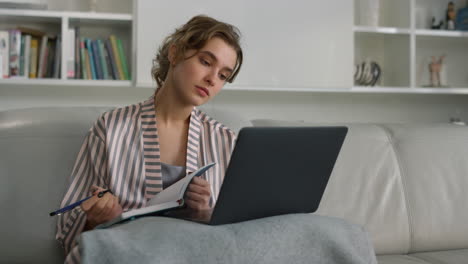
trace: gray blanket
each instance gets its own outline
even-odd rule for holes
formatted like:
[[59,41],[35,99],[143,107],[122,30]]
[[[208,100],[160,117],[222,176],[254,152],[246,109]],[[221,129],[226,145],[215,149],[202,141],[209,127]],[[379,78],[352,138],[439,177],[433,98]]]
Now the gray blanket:
[[80,247],[83,263],[237,263],[338,263],[343,264],[376,263],[374,251],[367,234],[361,227],[336,218],[327,217],[310,214],[291,214],[254,220],[241,223],[218,226],[211,226],[183,220],[161,217],[146,217],[108,229],[91,231],[83,233],[80,240]]

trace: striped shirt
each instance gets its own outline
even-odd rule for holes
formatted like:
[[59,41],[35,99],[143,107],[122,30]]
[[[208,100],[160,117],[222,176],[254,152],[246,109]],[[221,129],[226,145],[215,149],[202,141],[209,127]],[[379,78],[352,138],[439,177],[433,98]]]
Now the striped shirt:
[[[159,143],[157,129],[157,119],[154,106],[154,95],[147,100],[138,104],[115,109],[101,115],[89,131],[80,150],[71,174],[70,184],[61,203],[62,207],[82,199],[90,195],[90,189],[93,184],[112,191],[117,198],[124,211],[145,207],[147,201],[163,189]],[[235,142],[235,135],[233,131],[194,107],[191,113],[189,127],[186,156],[186,174],[190,173],[207,164],[215,162],[215,166],[206,172],[203,177],[211,184],[212,189],[211,206],[216,202],[224,176]],[[67,255],[66,263],[76,263],[81,262],[76,242],[84,227],[86,220],[86,216],[79,206],[75,209],[58,217],[56,238],[63,246]]]

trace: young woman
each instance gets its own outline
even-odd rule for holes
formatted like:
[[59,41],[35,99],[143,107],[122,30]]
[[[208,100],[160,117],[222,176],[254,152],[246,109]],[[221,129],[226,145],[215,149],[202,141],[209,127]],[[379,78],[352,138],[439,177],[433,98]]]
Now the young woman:
[[[242,51],[240,46],[238,29],[233,26],[205,16],[196,16],[166,38],[153,62],[152,74],[157,83],[156,93],[146,101],[104,113],[89,131],[80,150],[72,173],[70,185],[62,201],[62,207],[84,198],[91,193],[96,194],[75,210],[59,216],[56,239],[64,246],[67,257],[66,262],[80,262],[76,240],[82,231],[89,230],[117,216],[123,211],[144,207],[148,199],[192,171],[214,161],[216,166],[206,172],[204,176],[193,179],[186,194],[187,211],[188,215],[195,218],[210,211],[216,201],[224,175],[235,141],[235,134],[228,128],[205,114],[196,108],[212,99],[222,88],[226,82],[232,82],[238,73],[242,64]],[[97,197],[96,192],[103,189],[110,189],[112,193],[107,193],[101,198]]]

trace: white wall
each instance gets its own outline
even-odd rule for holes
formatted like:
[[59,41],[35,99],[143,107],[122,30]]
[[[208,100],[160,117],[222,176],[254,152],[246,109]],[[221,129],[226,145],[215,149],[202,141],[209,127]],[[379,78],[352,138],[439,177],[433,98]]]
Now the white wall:
[[[368,94],[283,92],[224,91],[208,105],[222,107],[236,111],[251,119],[258,118],[268,118],[302,120],[326,122],[340,121],[377,122],[447,122],[452,117],[457,117],[468,121],[468,95],[444,95]],[[131,104],[147,98],[152,93],[152,89],[144,88],[62,87],[57,86],[49,87],[28,87],[0,84],[0,110],[40,106],[63,106],[96,105],[110,106]],[[344,6],[349,6],[349,0],[332,0],[335,4],[341,1]],[[281,20],[294,19],[285,11]],[[268,73],[263,68],[255,68],[265,77]],[[329,17],[332,10],[326,10],[322,8],[323,14]],[[324,1],[312,1],[321,5]],[[144,76],[145,72],[140,69],[140,75]],[[54,0],[50,3],[59,3]],[[323,19],[324,23],[328,20]]]
[[156,55],[157,48],[167,35],[173,33],[175,28],[182,25],[195,15],[204,14],[234,25],[241,31],[242,36],[241,40],[244,56],[242,69],[236,79],[236,86],[249,87],[254,86],[279,88],[286,87],[303,87],[322,88],[327,87],[342,88],[352,86],[353,62],[353,36],[352,32],[353,14],[353,2],[348,0],[302,1],[240,0],[233,1],[205,0],[192,1],[188,0],[168,1],[138,0],[136,6],[137,44],[136,59],[138,67],[136,78],[137,84],[142,85],[151,83],[150,71],[152,62],[148,57]]

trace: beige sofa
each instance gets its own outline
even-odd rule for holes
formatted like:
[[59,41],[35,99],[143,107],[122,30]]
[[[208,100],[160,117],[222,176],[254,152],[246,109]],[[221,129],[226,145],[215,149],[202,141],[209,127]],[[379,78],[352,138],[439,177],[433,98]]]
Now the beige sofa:
[[[324,215],[340,217],[364,226],[370,232],[379,264],[409,264],[416,263],[453,264],[468,263],[468,127],[448,124],[347,124],[349,131],[317,213]],[[296,126],[337,125],[272,120],[252,120],[253,126]]]
[[[468,186],[468,128],[463,126],[430,124],[422,125],[396,125],[350,124],[348,134],[317,213],[330,216],[337,216],[366,227],[370,233],[380,263],[408,264],[413,263],[468,263],[468,194],[465,190]],[[68,108],[64,107],[14,110],[0,112],[0,208],[2,212],[2,221],[0,227],[0,263],[63,263],[63,254],[54,238],[55,220],[47,214],[58,207],[66,186],[66,182],[85,134],[91,125],[107,107]],[[251,124],[248,120],[232,113],[210,107],[205,109],[207,113],[235,130]],[[253,124],[258,126],[315,125],[298,122],[287,122],[268,120],[254,120]]]

